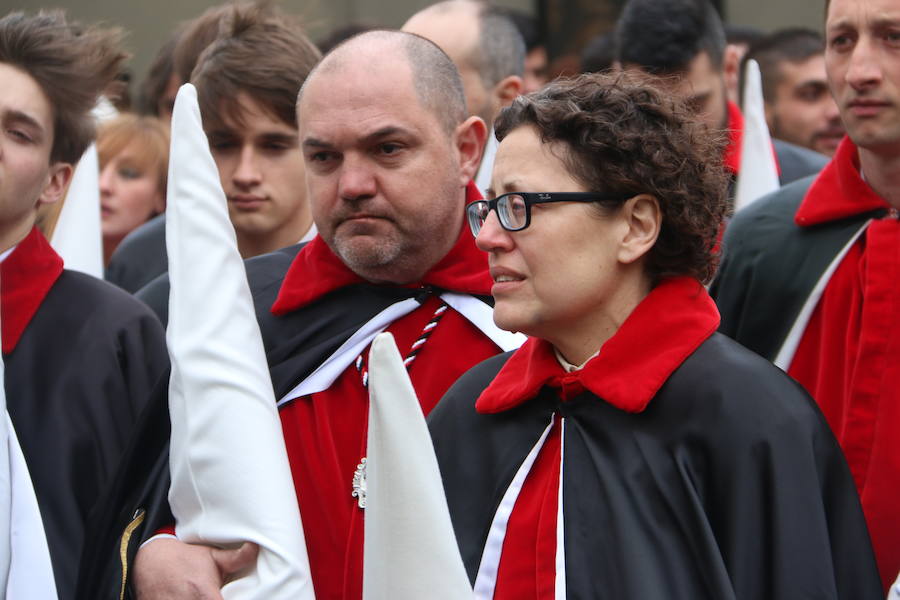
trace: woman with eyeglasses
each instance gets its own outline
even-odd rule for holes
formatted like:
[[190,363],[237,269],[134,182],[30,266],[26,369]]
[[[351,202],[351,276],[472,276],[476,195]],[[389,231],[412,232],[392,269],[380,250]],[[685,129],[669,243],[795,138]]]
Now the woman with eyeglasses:
[[644,82],[629,76],[586,75],[517,99],[495,124],[499,144],[489,199],[469,205],[466,214],[479,248],[488,253],[497,325],[531,336],[519,350],[490,359],[471,370],[454,385],[429,418],[456,535],[477,598],[516,599],[719,599],[880,598],[881,589],[855,487],[840,449],[811,399],[785,373],[716,332],[720,317],[703,284],[713,276],[717,261],[716,239],[725,213],[727,180],[720,163],[719,143],[679,105]]

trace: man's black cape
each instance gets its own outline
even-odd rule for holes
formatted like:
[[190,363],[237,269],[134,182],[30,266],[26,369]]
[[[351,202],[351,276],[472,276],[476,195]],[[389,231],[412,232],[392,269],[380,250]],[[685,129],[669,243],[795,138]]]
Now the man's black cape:
[[[310,305],[282,316],[275,316],[270,312],[289,266],[303,244],[299,244],[245,261],[251,291],[264,344],[276,398],[282,398],[310,374],[364,324],[391,304],[413,297],[425,301],[429,295],[442,291],[430,288],[399,288],[366,284],[351,285],[332,292]],[[82,564],[78,598],[91,599],[119,598],[123,589],[127,599],[132,596],[123,581],[140,543],[160,528],[174,523],[166,498],[169,486],[168,447],[170,428],[167,399],[168,376],[155,392],[112,488],[95,515],[92,534],[87,546]],[[160,279],[141,291],[139,297],[149,304],[164,323],[167,315],[168,280]]]
[[428,418],[454,528],[469,577],[474,582],[493,516],[511,480],[555,413],[565,418],[562,482],[567,597],[583,599],[797,600],[802,599],[881,599],[882,590],[861,509],[846,462],[818,408],[800,387],[769,363],[720,334],[714,334],[673,373],[642,414],[625,413],[588,392],[561,404],[555,390],[544,387],[536,398],[498,414],[476,414],[474,401],[502,367],[510,354],[491,358],[470,370],[450,389]]
[[91,509],[112,477],[154,385],[165,372],[168,364],[163,330],[155,316],[127,293],[87,275],[64,270],[47,294],[11,353],[4,355],[7,407],[32,479],[50,551],[59,599],[68,600],[74,597],[82,543],[91,532],[85,528]]
[[709,291],[723,317],[719,331],[770,360],[774,360],[816,283],[839,252],[869,219],[884,216],[884,209],[810,227],[799,227],[794,222],[794,216],[816,176],[812,176],[792,183],[758,200],[735,216],[728,226],[722,244],[724,258]]
[[115,250],[105,271],[104,278],[108,281],[131,293],[135,293],[168,270],[168,264],[165,231],[165,214],[161,214],[138,227],[126,236]]

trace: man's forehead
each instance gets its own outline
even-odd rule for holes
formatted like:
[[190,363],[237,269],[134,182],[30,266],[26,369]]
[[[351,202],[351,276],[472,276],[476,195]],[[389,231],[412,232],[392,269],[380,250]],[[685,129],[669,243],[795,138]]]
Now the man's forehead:
[[830,30],[836,28],[851,27],[863,25],[876,26],[890,24],[896,26],[900,19],[900,7],[895,0],[831,0],[826,18],[826,29]]
[[[359,63],[316,74],[305,88],[298,104],[298,123],[302,131],[313,124],[335,120],[343,121],[350,118],[368,121],[383,121],[412,119],[419,111],[420,107],[409,69],[396,65],[373,65],[370,69]],[[388,123],[380,123],[380,127]]]
[[240,92],[236,97],[223,99],[219,102],[217,114],[208,116],[210,123],[209,129],[221,133],[240,136],[249,135],[282,134],[296,134],[296,127],[291,123],[284,121],[277,113],[275,108],[267,105],[244,92]]
[[43,130],[46,135],[53,135],[53,110],[49,100],[37,81],[26,72],[14,66],[7,63],[0,62],[0,114],[4,120],[14,119],[28,123]]
[[824,54],[818,54],[801,61],[782,60],[777,66],[781,81],[793,84],[813,80],[824,81],[826,77]]

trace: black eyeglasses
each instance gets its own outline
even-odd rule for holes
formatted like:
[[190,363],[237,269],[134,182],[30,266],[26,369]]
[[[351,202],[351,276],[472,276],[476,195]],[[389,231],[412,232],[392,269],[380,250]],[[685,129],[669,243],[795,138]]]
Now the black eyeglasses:
[[558,202],[592,202],[600,200],[623,200],[622,196],[612,196],[589,192],[539,193],[533,193],[516,192],[502,195],[490,200],[474,201],[466,207],[467,220],[473,235],[477,236],[485,222],[491,210],[496,210],[500,224],[506,231],[520,231],[527,228],[530,224],[531,218],[531,206],[535,204]]

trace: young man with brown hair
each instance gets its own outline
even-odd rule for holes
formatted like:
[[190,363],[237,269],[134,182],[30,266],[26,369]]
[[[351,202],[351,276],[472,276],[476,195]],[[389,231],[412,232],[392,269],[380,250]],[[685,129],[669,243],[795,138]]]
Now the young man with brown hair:
[[818,32],[803,28],[786,28],[772,33],[751,44],[742,62],[742,66],[752,59],[758,63],[762,79],[766,119],[771,135],[776,138],[832,156],[845,134],[837,106],[828,88],[824,59],[824,40]]
[[167,365],[163,331],[157,319],[144,306],[123,292],[94,278],[64,269],[62,260],[34,226],[38,206],[60,201],[71,177],[74,165],[94,137],[94,122],[90,112],[103,88],[116,76],[125,57],[117,31],[69,24],[60,12],[28,16],[14,12],[0,19],[0,234],[0,301],[7,407],[34,487],[60,599],[73,598],[87,517],[118,460],[150,390]]
[[[210,9],[187,27],[174,52],[175,73],[188,77],[197,88],[205,129],[229,204],[229,210],[242,256],[248,258],[273,251],[311,238],[315,231],[305,195],[304,166],[298,148],[294,103],[301,84],[321,55],[305,34],[299,21],[270,4],[236,3]],[[123,241],[112,258],[106,274],[107,279],[133,293],[166,270],[164,219],[158,218],[143,226]]]

